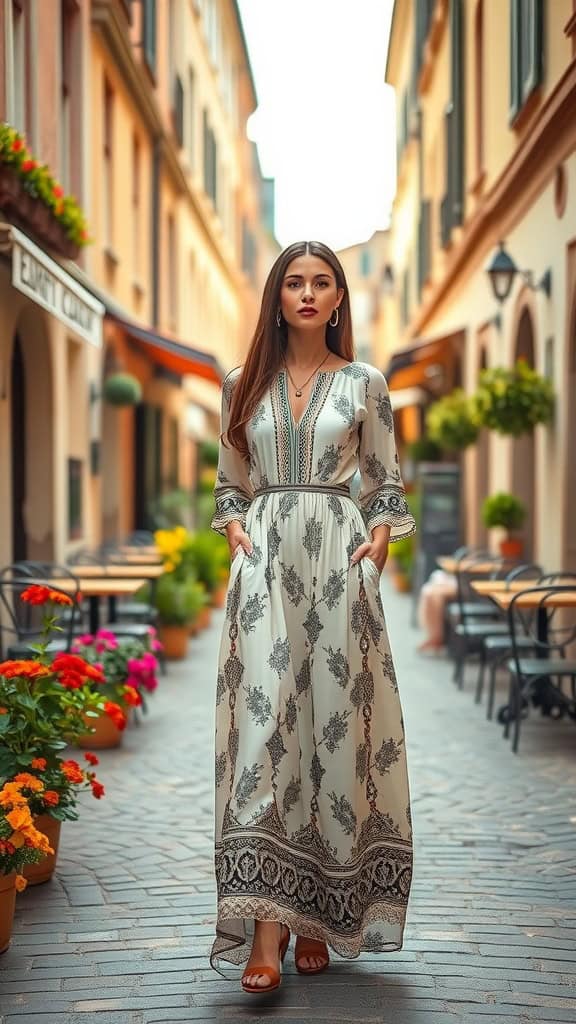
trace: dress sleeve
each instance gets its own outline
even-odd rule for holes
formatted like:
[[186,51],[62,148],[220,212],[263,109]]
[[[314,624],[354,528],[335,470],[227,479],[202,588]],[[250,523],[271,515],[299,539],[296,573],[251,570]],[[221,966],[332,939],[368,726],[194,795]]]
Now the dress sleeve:
[[[211,528],[226,537],[226,525],[233,520],[239,520],[245,530],[247,513],[252,501],[254,491],[249,475],[248,466],[237,450],[227,441],[228,448],[220,440],[216,483],[213,491],[216,505],[215,512],[210,523]],[[232,369],[223,382],[221,397],[221,432],[226,432],[228,427],[230,407],[234,383],[238,372]]]
[[408,507],[399,465],[394,433],[394,421],[387,383],[383,375],[377,368],[369,366],[369,377],[366,388],[365,406],[366,414],[360,425],[359,467],[360,475],[360,486],[358,494],[358,504],[368,531],[384,523],[391,527],[390,542],[412,535],[416,529],[415,521]]

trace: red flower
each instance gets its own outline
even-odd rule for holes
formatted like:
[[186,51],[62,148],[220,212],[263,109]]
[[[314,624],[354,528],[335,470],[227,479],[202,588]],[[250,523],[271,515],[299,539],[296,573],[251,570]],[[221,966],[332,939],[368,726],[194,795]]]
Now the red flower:
[[96,779],[92,779],[90,783],[91,785],[93,795],[96,799],[100,799],[105,793],[105,789],[103,785]]
[[46,803],[51,806],[56,806],[59,802],[59,795],[56,791],[48,790],[43,793],[43,798]]
[[124,700],[129,706],[137,707],[142,705],[142,698],[139,692],[135,688],[131,686],[127,686],[124,695]]
[[23,140],[19,138],[15,138],[12,144],[12,148],[13,152],[19,152],[23,149],[24,145]]
[[40,605],[45,603],[50,600],[50,588],[44,585],[32,584],[23,591],[21,595],[21,600],[32,605]]
[[[63,653],[56,656],[53,661],[52,667],[62,684],[71,688],[76,688],[84,683],[88,679],[97,682],[104,682],[104,678],[103,672],[87,662],[81,657],[77,655]],[[76,681],[80,678],[80,682]]]
[[49,599],[56,604],[71,606],[73,602],[72,598],[68,595],[64,593],[50,589]]
[[99,764],[99,758],[94,754],[90,752],[86,752],[84,756],[87,762],[92,765],[95,766]]
[[127,720],[126,716],[119,705],[114,702],[106,702],[104,705],[104,712],[109,716],[120,731],[124,730],[127,724]]
[[70,759],[61,763],[61,770],[69,782],[80,783],[84,781],[84,774],[79,764],[74,760]]
[[31,763],[31,767],[36,770],[43,771],[47,767],[47,762],[45,758],[33,758]]
[[64,191],[62,187],[56,184],[53,190],[53,195],[57,198],[59,199],[63,197],[64,193]]
[[58,677],[60,684],[66,688],[71,689],[77,689],[82,687],[85,681],[81,675],[74,671],[70,670],[59,673]]
[[21,169],[25,172],[31,171],[36,169],[37,165],[36,161],[32,159],[28,159],[22,162]]

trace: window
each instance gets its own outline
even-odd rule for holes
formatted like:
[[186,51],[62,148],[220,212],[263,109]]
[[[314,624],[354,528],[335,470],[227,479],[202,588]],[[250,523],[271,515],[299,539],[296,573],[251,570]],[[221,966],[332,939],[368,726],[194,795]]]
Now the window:
[[82,537],[82,507],[83,465],[82,460],[75,458],[68,458],[68,536],[69,540],[74,540]]
[[362,277],[366,277],[370,275],[372,268],[372,263],[371,252],[366,249],[362,249],[360,253],[360,274]]
[[156,67],[156,0],[143,0],[142,5],[142,12],[143,20],[142,31],[143,51],[146,62],[151,72],[155,75]]
[[475,16],[475,31],[474,35],[475,49],[474,90],[475,124],[475,175],[477,179],[484,170],[484,39],[484,0],[477,0]]
[[464,212],[464,152],[465,148],[464,127],[464,61],[462,0],[452,0],[450,8],[451,82],[451,98],[445,112],[445,192],[441,205],[441,240],[444,248],[449,244],[452,228],[462,223]]
[[194,69],[190,68],[188,74],[188,92],[185,107],[185,143],[188,154],[191,169],[194,169],[195,159],[195,135],[196,131],[195,94],[196,90]]
[[180,75],[176,74],[174,80],[173,117],[174,132],[179,146],[182,147],[184,144],[184,88]]
[[543,12],[543,0],[510,0],[510,121],[513,122],[529,97],[543,81],[544,67]]
[[430,237],[430,219],[431,205],[430,200],[423,200],[420,204],[420,216],[418,230],[418,292],[420,298],[423,287],[430,275],[431,256]]
[[112,247],[114,231],[114,217],[113,213],[114,203],[114,173],[113,160],[114,96],[113,91],[107,79],[104,79],[103,102],[103,174],[104,194],[103,198],[104,220],[104,244],[108,247]]
[[208,115],[206,109],[203,112],[203,147],[204,169],[204,188],[206,193],[212,200],[215,208],[217,208],[217,147],[214,133],[209,123]]
[[25,134],[29,145],[33,145],[32,94],[31,41],[30,9],[28,0],[12,0],[11,8],[12,18],[12,40],[7,26],[5,45],[5,53],[7,60],[7,96],[8,118],[19,131]]
[[168,256],[167,266],[168,272],[168,284],[167,293],[169,300],[169,314],[168,319],[171,330],[176,331],[178,326],[178,262],[176,228],[173,214],[169,214],[167,224],[167,234]]
[[73,79],[72,75],[74,35],[76,11],[67,0],[61,0],[60,22],[61,36],[60,59],[60,86],[61,90],[60,121],[60,173],[61,179],[67,191],[72,191],[71,145],[74,133],[72,120],[73,108]]

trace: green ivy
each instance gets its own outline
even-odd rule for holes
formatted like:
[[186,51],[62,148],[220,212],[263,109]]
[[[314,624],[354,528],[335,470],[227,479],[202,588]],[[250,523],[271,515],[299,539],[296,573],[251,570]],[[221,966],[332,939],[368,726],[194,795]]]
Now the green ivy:
[[502,434],[517,437],[529,432],[538,424],[551,422],[554,410],[554,393],[551,383],[530,367],[525,360],[518,360],[513,369],[497,367],[481,371],[478,390],[473,398],[475,415],[481,424]]

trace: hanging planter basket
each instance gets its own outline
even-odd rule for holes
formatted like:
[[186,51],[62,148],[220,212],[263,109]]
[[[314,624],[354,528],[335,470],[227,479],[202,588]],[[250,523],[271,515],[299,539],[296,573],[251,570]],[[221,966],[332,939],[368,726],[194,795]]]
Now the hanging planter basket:
[[461,451],[477,441],[479,426],[475,418],[472,403],[468,395],[461,388],[454,391],[435,402],[429,408],[426,415],[427,437],[445,451],[452,452]]
[[536,425],[550,423],[553,417],[554,407],[554,391],[551,383],[535,371],[523,360],[518,360],[514,368],[495,367],[481,372],[478,389],[473,398],[475,414],[482,425],[494,430],[501,434],[517,437],[531,432]]
[[133,375],[126,373],[114,373],[106,378],[103,387],[103,397],[109,404],[119,407],[130,406],[138,404],[142,398],[142,391],[140,383]]

